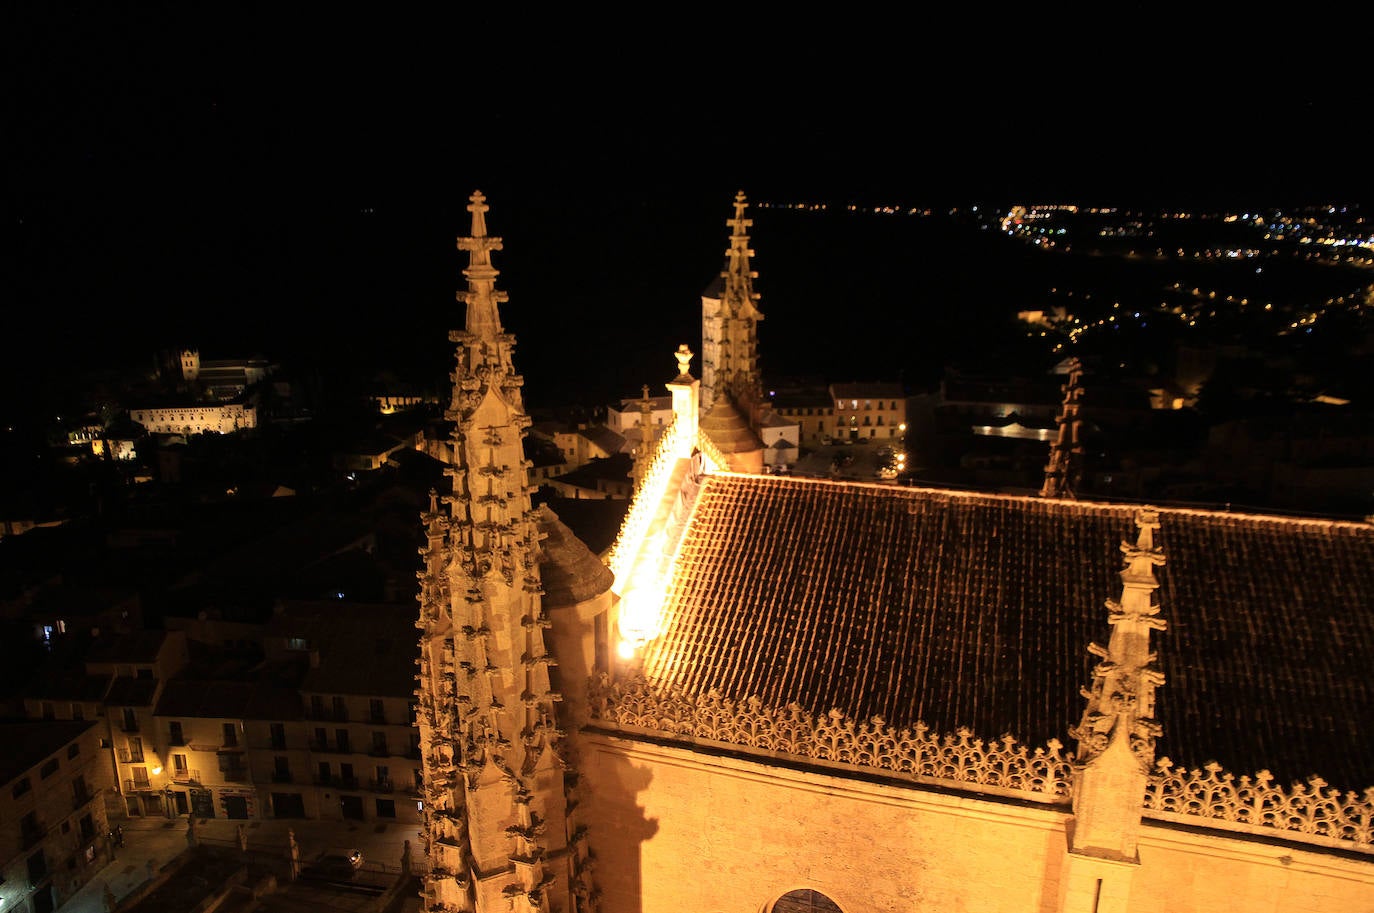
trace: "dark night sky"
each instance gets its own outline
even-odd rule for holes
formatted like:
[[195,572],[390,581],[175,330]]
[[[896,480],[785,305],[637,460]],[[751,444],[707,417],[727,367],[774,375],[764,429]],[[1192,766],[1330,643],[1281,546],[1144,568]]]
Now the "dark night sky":
[[[1346,82],[1368,62],[1330,45],[1336,34],[1364,34],[1360,22],[1323,23],[1320,45],[1296,35],[1291,23],[1248,19],[1242,28],[1163,19],[1158,5],[1117,4],[1114,23],[1050,20],[909,22],[861,16],[761,24],[711,16],[688,22],[538,16],[518,29],[466,4],[461,18],[426,21],[390,11],[352,19],[251,4],[25,4],[8,9],[7,52],[11,76],[6,178],[14,242],[7,293],[11,322],[22,313],[31,332],[4,334],[11,368],[60,356],[143,352],[178,339],[228,349],[285,347],[307,339],[330,353],[420,331],[442,348],[461,265],[451,245],[467,229],[466,198],[479,187],[492,202],[492,230],[508,243],[498,265],[516,306],[631,338],[623,313],[673,297],[689,301],[685,316],[646,309],[642,322],[692,326],[694,297],[722,260],[730,198],[741,188],[754,200],[823,198],[936,204],[1011,201],[1265,205],[1368,199],[1367,81]],[[613,287],[626,309],[596,314],[596,289]]]

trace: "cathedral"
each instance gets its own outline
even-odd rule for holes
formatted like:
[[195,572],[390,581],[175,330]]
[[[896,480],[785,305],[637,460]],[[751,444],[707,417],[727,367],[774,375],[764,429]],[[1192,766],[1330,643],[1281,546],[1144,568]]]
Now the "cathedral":
[[452,454],[445,491],[431,493],[418,578],[418,716],[424,773],[422,909],[576,913],[966,911],[970,913],[1209,913],[1223,909],[1374,913],[1374,684],[1374,524],[1085,501],[1073,496],[1077,378],[1071,377],[1039,496],[784,477],[761,471],[768,414],[758,369],[759,296],[753,291],[745,195],[736,195],[725,268],[702,302],[702,352],[664,346],[672,421],[644,434],[634,462],[634,495],[617,539],[605,556],[594,555],[548,507],[536,507],[521,441],[529,422],[497,281],[501,239],[488,233],[486,198],[471,195],[462,329],[453,331]]

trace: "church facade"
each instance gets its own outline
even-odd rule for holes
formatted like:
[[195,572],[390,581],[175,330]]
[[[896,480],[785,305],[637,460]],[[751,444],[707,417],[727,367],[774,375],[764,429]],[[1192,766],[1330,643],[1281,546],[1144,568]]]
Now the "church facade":
[[[1366,746],[1374,693],[1365,671],[1374,659],[1374,524],[1079,501],[1071,496],[1073,435],[1061,434],[1039,497],[781,477],[760,472],[755,295],[703,318],[712,367],[707,399],[686,343],[673,352],[672,417],[634,466],[635,493],[620,534],[603,563],[546,509],[533,509],[519,439],[529,422],[501,323],[484,198],[472,196],[465,330],[455,332],[453,490],[433,495],[420,586],[419,704],[425,783],[425,910],[699,911],[1036,911],[1040,913],[1204,912],[1230,907],[1271,911],[1374,911],[1374,761]],[[743,193],[738,195],[725,277],[750,275]]]

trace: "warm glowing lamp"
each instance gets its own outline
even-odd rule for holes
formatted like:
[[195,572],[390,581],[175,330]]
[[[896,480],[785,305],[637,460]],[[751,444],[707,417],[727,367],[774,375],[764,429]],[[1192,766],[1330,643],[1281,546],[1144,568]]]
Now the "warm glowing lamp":
[[160,775],[163,770],[162,766],[156,763],[151,769],[152,775]]

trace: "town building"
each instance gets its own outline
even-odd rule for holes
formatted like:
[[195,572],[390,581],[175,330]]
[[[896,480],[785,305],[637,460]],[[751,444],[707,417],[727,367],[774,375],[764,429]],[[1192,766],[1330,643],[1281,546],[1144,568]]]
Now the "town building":
[[92,720],[13,721],[0,723],[0,910],[52,913],[114,859],[100,786],[95,785],[106,754],[100,750],[100,721]]
[[257,408],[249,401],[225,402],[179,402],[156,405],[149,404],[132,407],[129,411],[129,418],[151,434],[168,435],[187,435],[208,433],[230,434],[257,427]]

